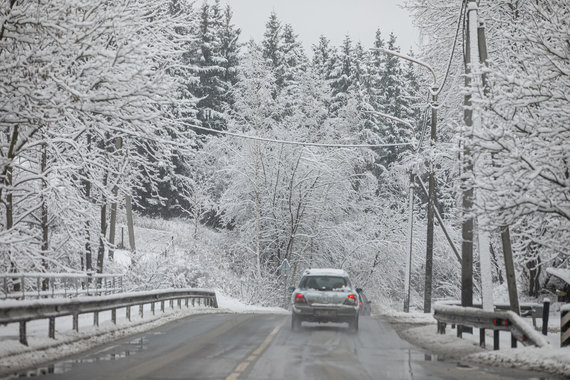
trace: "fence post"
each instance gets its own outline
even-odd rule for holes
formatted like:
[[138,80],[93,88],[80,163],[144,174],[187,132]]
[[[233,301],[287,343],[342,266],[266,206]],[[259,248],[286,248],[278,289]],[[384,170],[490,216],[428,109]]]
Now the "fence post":
[[546,336],[548,332],[549,311],[550,305],[550,301],[547,297],[546,299],[545,297],[543,305],[542,326],[542,334]]
[[566,304],[562,306],[561,310],[561,347],[566,347],[570,346],[570,304]]
[[49,338],[54,339],[55,339],[55,317],[50,317],[49,320],[49,325],[48,332]]
[[28,346],[27,338],[26,333],[26,321],[20,321],[19,326],[20,343],[24,345]]

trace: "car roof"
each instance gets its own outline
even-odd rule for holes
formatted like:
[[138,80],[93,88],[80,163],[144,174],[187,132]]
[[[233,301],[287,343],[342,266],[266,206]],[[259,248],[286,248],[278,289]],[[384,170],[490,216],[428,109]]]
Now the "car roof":
[[325,268],[313,268],[309,269],[306,269],[303,274],[304,276],[323,275],[338,276],[345,277],[349,277],[347,272],[346,271],[341,269]]

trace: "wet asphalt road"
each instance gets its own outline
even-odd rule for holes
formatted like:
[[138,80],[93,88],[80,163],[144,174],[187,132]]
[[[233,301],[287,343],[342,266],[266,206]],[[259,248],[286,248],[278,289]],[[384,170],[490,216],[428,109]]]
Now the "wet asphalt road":
[[19,375],[49,379],[227,379],[423,379],[545,379],[549,376],[512,369],[487,368],[437,360],[425,352],[400,339],[388,323],[373,317],[361,317],[359,333],[349,331],[346,324],[304,324],[300,331],[292,331],[290,327],[290,316],[283,314],[210,314],[194,316],[168,324],[150,332],[131,337]]

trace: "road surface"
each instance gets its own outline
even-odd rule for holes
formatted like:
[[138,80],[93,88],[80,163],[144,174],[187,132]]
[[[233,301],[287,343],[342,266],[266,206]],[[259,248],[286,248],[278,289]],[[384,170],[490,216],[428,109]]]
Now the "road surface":
[[502,369],[473,366],[438,360],[427,353],[401,340],[388,323],[376,317],[361,317],[359,333],[349,331],[346,324],[304,324],[300,331],[291,331],[290,316],[285,314],[208,314],[194,316],[165,325],[153,331],[117,341],[109,345],[18,375],[39,377],[46,380],[59,379],[222,379],[226,380],[241,379],[402,379],[537,379],[552,378],[547,375],[508,369]]

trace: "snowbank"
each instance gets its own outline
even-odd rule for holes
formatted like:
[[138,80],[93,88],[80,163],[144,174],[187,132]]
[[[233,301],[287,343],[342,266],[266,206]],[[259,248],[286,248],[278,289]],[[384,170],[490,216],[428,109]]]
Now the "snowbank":
[[549,335],[550,344],[543,348],[527,347],[510,348],[510,333],[501,332],[501,350],[492,351],[492,331],[487,331],[487,348],[482,348],[478,346],[479,330],[475,328],[472,334],[464,334],[462,339],[456,337],[455,330],[451,330],[445,335],[437,334],[437,324],[431,313],[426,314],[418,312],[407,313],[391,311],[387,311],[378,315],[390,322],[402,338],[442,358],[458,360],[495,366],[510,367],[551,373],[555,375],[570,376],[570,349],[553,345],[552,343],[560,340],[559,334],[553,334]]

